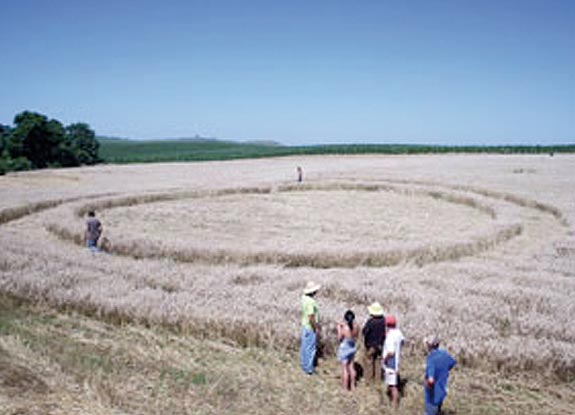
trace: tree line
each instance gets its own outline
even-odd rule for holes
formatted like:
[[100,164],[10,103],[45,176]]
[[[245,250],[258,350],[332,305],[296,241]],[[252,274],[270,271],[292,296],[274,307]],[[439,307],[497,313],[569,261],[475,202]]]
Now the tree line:
[[0,124],[0,175],[12,171],[38,169],[50,167],[70,167],[84,165],[92,165],[102,161],[99,156],[99,143],[94,132],[88,124],[80,122],[65,126],[59,121],[35,112],[25,111],[14,116],[13,126]]

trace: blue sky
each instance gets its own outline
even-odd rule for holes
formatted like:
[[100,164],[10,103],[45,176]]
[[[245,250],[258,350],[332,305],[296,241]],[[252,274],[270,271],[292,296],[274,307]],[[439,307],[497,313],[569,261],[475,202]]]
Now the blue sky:
[[0,123],[11,124],[15,114],[23,110],[39,111],[66,124],[78,121],[88,122],[98,134],[137,138],[191,137],[195,135],[242,140],[274,140],[287,144],[354,143],[531,144],[575,143],[575,0],[424,1],[352,0],[229,1],[3,0],[0,4]]

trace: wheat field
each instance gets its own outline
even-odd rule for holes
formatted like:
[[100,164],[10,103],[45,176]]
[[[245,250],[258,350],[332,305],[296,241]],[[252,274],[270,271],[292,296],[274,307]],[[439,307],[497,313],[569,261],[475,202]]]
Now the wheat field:
[[[0,178],[0,291],[25,309],[41,306],[40,315],[48,314],[72,324],[102,332],[102,343],[89,336],[95,348],[106,350],[160,335],[165,329],[176,339],[167,345],[141,344],[141,354],[152,357],[159,349],[191,359],[202,359],[188,350],[206,347],[214,364],[240,354],[238,366],[214,367],[228,382],[222,393],[185,395],[180,384],[169,381],[164,399],[179,400],[172,413],[246,413],[248,404],[257,413],[354,413],[383,413],[377,395],[361,388],[349,403],[338,391],[334,325],[348,307],[364,322],[369,302],[380,301],[386,312],[395,314],[407,339],[404,362],[409,383],[402,406],[404,413],[421,413],[422,338],[431,331],[440,332],[444,345],[459,361],[447,405],[448,413],[572,413],[575,406],[575,285],[575,187],[573,155],[426,155],[422,156],[319,156],[219,162],[92,167],[11,174]],[[75,395],[70,385],[48,413],[70,413],[70,402],[98,400],[98,409],[84,409],[85,413],[160,413],[165,406],[134,407],[126,381],[152,382],[165,375],[160,358],[148,377],[128,371],[93,379]],[[299,297],[307,280],[315,280],[324,286],[318,295],[325,353],[316,381],[300,378],[297,364]],[[93,255],[81,245],[86,213],[93,208],[104,225],[104,253]],[[0,330],[0,348],[26,362],[38,358],[33,348],[12,332]],[[36,376],[68,385],[66,366],[76,374],[87,369],[68,362],[54,363]],[[243,373],[275,373],[259,387],[273,392],[253,394]],[[6,413],[35,413],[31,403],[5,404]],[[10,401],[6,381],[0,383],[0,405]],[[295,166],[304,167],[305,183],[295,184]],[[76,349],[77,339],[73,328],[64,333]],[[190,392],[202,382],[190,375],[187,382]],[[45,357],[57,352],[46,346],[40,354]],[[41,325],[33,339],[50,330]],[[226,407],[222,394],[233,401]]]

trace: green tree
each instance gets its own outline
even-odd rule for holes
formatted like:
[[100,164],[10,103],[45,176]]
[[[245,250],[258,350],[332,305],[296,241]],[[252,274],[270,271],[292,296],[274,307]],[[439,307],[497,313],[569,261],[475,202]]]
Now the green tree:
[[79,164],[92,165],[97,163],[101,160],[98,155],[99,147],[99,143],[96,138],[95,132],[91,129],[89,125],[85,123],[75,123],[66,127],[66,146],[74,151]]
[[9,155],[14,159],[22,157],[28,159],[31,163],[33,168],[42,168],[60,164],[60,146],[65,138],[65,132],[64,128],[60,122],[54,119],[50,120],[44,115],[37,113],[26,111],[15,116],[14,121],[15,127],[10,136],[8,143],[8,147]]
[[0,158],[7,157],[7,151],[8,141],[11,131],[10,127],[2,124],[0,124]]
[[6,152],[8,135],[9,134],[8,129],[9,127],[0,124],[0,175],[5,174],[8,170],[9,166],[8,165],[8,157]]

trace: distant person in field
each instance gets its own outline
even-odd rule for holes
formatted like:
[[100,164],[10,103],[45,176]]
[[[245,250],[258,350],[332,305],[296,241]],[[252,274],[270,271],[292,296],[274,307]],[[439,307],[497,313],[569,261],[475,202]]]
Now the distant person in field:
[[355,315],[352,310],[347,310],[344,315],[344,321],[337,323],[337,336],[340,343],[338,348],[337,355],[342,367],[342,383],[343,389],[352,391],[355,390],[356,384],[356,372],[354,366],[354,358],[357,350],[356,347],[356,342],[359,332],[359,327],[355,319]]
[[296,170],[297,170],[297,182],[299,183],[303,182],[303,170],[299,165]]
[[385,318],[386,326],[387,330],[382,353],[382,364],[385,374],[385,382],[387,386],[387,392],[392,404],[397,408],[399,404],[400,363],[401,349],[404,343],[405,339],[399,328],[397,328],[397,319],[392,315],[387,315]]
[[450,370],[456,365],[456,361],[446,350],[439,349],[440,339],[435,335],[425,338],[425,344],[428,354],[426,361],[426,366],[424,379],[425,415],[438,415],[442,413],[442,404],[447,395],[447,387]]
[[88,218],[86,222],[86,226],[85,237],[87,247],[93,252],[99,251],[98,245],[98,241],[102,233],[103,229],[101,222],[97,219],[94,211],[90,211],[88,214]]
[[316,362],[318,340],[320,332],[318,306],[315,297],[321,286],[318,284],[310,281],[307,284],[301,299],[301,307],[302,311],[301,320],[301,347],[300,354],[301,366],[305,373],[310,375],[313,374]]
[[380,360],[382,352],[382,348],[385,340],[385,321],[383,309],[380,303],[375,302],[367,307],[369,315],[369,317],[362,330],[364,341],[365,350],[363,359],[365,380],[367,385],[372,384],[379,385],[381,382],[381,375],[382,369],[380,364]]

